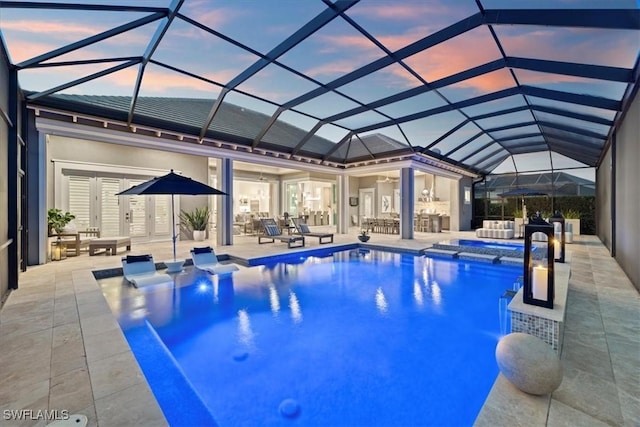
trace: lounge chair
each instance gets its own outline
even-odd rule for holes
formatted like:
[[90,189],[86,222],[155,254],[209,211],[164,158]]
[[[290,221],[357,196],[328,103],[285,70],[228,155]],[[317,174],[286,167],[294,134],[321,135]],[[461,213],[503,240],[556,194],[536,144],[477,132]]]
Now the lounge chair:
[[288,244],[288,248],[299,247],[305,247],[305,240],[304,236],[283,235],[281,229],[273,218],[261,218],[260,220],[264,233],[258,235],[258,240],[259,244],[268,243],[273,243],[276,239]]
[[[319,237],[319,244],[333,243],[334,233],[323,233],[311,232],[307,224],[300,218],[293,218],[292,220],[294,224],[298,234],[305,236],[315,237]],[[325,239],[325,241],[322,240]]]
[[220,275],[229,274],[240,269],[234,264],[221,264],[218,260],[213,248],[209,247],[195,247],[190,251],[193,263],[196,268],[210,273]]
[[130,255],[122,258],[122,266],[125,279],[137,287],[141,287],[165,283],[174,282],[171,276],[165,273],[158,273],[152,256],[147,254],[148,255]]

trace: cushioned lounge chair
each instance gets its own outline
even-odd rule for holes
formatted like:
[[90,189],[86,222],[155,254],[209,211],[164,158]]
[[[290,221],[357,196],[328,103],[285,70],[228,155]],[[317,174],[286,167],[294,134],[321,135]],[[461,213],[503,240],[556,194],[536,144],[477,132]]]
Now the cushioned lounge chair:
[[297,233],[304,236],[316,237],[319,238],[319,244],[333,243],[334,233],[323,233],[311,232],[307,224],[300,218],[293,218],[292,220],[295,226]]
[[158,273],[152,256],[150,255],[131,255],[122,258],[122,266],[125,279],[133,284],[137,287],[141,287],[165,283],[170,283],[174,281],[171,276],[165,273]]
[[262,218],[260,220],[264,233],[258,235],[258,240],[259,244],[268,243],[272,243],[276,240],[287,243],[289,248],[298,247],[305,247],[305,240],[304,236],[283,235],[281,229],[273,218]]
[[194,266],[200,270],[206,271],[212,274],[224,275],[225,274],[229,274],[240,269],[234,264],[221,264],[218,260],[213,248],[209,247],[194,247],[190,252]]

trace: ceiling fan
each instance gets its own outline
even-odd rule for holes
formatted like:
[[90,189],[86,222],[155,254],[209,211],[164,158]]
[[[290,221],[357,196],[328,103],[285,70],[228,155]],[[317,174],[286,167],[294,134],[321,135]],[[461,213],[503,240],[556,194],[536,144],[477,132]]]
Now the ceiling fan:
[[380,183],[391,183],[398,182],[398,179],[393,179],[388,176],[388,173],[384,179],[379,179],[375,182]]

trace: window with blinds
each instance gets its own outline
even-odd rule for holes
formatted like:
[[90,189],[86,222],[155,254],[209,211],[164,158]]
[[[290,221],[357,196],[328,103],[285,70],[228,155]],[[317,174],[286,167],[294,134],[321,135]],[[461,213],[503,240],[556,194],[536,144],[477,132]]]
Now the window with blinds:
[[100,191],[100,224],[101,236],[103,237],[120,236],[120,210],[118,196],[115,195],[120,191],[120,179],[103,177],[99,179]]
[[154,198],[155,202],[155,220],[154,228],[156,235],[170,234],[171,232],[169,223],[171,198],[168,196],[158,196]]
[[92,225],[91,222],[91,178],[87,176],[68,176],[68,200],[69,212],[76,216],[74,221],[77,230],[85,230]]

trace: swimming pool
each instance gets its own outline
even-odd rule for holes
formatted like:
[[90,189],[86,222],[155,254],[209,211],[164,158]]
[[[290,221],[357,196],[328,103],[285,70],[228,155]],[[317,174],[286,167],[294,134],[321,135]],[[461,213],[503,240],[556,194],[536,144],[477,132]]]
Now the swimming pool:
[[130,287],[113,292],[114,282],[101,285],[147,378],[171,425],[202,425],[216,422],[220,425],[472,425],[498,373],[494,353],[500,333],[499,298],[521,272],[520,268],[357,249],[321,256],[244,269],[225,279],[193,271],[176,277],[176,285],[139,290]]

